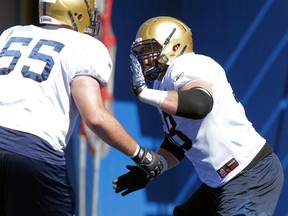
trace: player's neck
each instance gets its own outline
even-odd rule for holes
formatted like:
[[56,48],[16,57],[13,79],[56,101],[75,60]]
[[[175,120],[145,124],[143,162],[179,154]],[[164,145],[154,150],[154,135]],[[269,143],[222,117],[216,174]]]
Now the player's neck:
[[70,26],[62,24],[56,25],[58,24],[46,24],[44,25],[49,26],[61,28],[66,28],[71,30],[75,30]]

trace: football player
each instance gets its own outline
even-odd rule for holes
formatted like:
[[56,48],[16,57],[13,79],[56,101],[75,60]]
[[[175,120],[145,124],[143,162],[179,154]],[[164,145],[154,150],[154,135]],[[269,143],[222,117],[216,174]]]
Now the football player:
[[96,20],[97,10],[94,5],[94,0],[39,0],[39,18],[41,26],[28,25],[11,27],[2,33],[0,39],[0,183],[0,216],[6,216],[27,215],[32,216],[71,216],[75,214],[75,197],[67,173],[64,151],[71,135],[76,120],[79,113],[89,128],[108,144],[132,158],[135,162],[149,173],[159,173],[165,165],[165,161],[161,162],[162,157],[150,150],[141,148],[116,119],[105,107],[102,100],[100,91],[108,82],[112,68],[112,63],[107,49],[100,41],[95,38],[99,30],[100,23]]
[[[236,215],[273,215],[283,183],[283,171],[279,159],[265,139],[255,129],[252,124],[247,118],[243,107],[235,95],[226,77],[224,69],[214,60],[207,56],[195,53],[193,49],[192,34],[190,28],[181,21],[172,17],[160,16],[149,19],[142,24],[136,35],[136,39],[131,46],[130,65],[132,72],[132,90],[139,100],[156,107],[159,111],[162,119],[164,132],[166,136],[157,152],[165,158],[169,168],[175,167],[185,156],[190,160],[198,174],[202,184],[186,202],[174,208],[173,214],[177,216],[208,215],[223,215],[227,216]],[[158,175],[150,177],[140,166],[126,166],[130,171],[114,180],[112,185],[117,193],[122,192],[123,196],[143,188]],[[153,89],[149,89],[146,84],[146,80],[154,81]],[[164,173],[164,169],[159,173]]]

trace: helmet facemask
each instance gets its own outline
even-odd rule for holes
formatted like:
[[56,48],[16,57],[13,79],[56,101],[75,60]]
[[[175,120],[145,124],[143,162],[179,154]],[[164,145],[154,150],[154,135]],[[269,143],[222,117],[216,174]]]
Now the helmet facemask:
[[97,16],[99,12],[98,8],[94,8],[96,9],[93,11],[92,10],[88,3],[86,2],[88,1],[85,1],[87,5],[88,12],[90,17],[90,25],[85,28],[84,31],[85,34],[89,34],[89,35],[93,36],[93,37],[98,35],[101,27],[101,23],[98,21],[97,20]]
[[163,48],[161,44],[156,41],[158,40],[152,39],[148,39],[146,40],[138,40],[140,41],[134,43],[131,47],[131,53],[136,56],[138,60],[141,65],[143,74],[146,79],[152,81],[156,80],[159,76],[166,68],[165,64],[159,63],[160,53],[162,52],[162,48]]
[[39,20],[40,24],[44,24],[59,25],[68,26],[78,32],[88,34],[94,37],[98,35],[101,26],[99,21],[97,21],[97,16],[99,12],[97,8],[95,8],[94,0],[58,0],[52,3],[47,0],[39,0]]

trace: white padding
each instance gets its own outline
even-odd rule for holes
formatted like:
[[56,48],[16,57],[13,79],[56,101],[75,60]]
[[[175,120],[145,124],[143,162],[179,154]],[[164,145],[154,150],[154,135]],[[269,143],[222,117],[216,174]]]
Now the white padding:
[[168,92],[166,91],[157,90],[145,88],[145,89],[141,90],[143,91],[138,95],[139,100],[142,102],[158,107],[163,103],[168,94]]

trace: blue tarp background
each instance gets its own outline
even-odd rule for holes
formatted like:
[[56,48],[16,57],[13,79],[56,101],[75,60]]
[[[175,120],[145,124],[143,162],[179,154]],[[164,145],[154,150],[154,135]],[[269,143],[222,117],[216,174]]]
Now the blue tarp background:
[[[133,0],[114,0],[112,19],[114,32],[117,38],[117,52],[115,69],[114,113],[127,130],[142,146],[155,149],[160,145],[163,135],[160,118],[156,109],[148,105],[138,102],[130,90],[130,71],[128,63],[129,49],[139,27],[145,20],[154,16],[165,15],[173,16],[181,20],[191,27],[193,35],[195,52],[211,56],[216,60],[226,69],[227,75],[236,93],[246,109],[247,115],[254,124],[255,128],[266,138],[280,157],[287,181],[288,174],[288,52],[288,0],[181,0],[177,1],[169,0],[147,0],[143,1]],[[105,216],[124,215],[129,216],[170,216],[174,206],[184,201],[197,187],[200,183],[198,177],[190,163],[186,160],[178,167],[162,175],[150,183],[146,190],[142,190],[125,197],[115,194],[112,188],[112,179],[125,172],[125,165],[133,163],[130,159],[115,150],[110,148],[108,156],[101,160],[99,204],[99,216]],[[71,143],[67,150],[69,165],[73,183],[77,189],[77,179],[79,152],[78,128],[76,127]],[[88,151],[87,192],[87,215],[91,214],[91,202],[93,159]],[[276,216],[288,216],[287,200],[288,196],[288,185],[286,181],[275,213]]]

